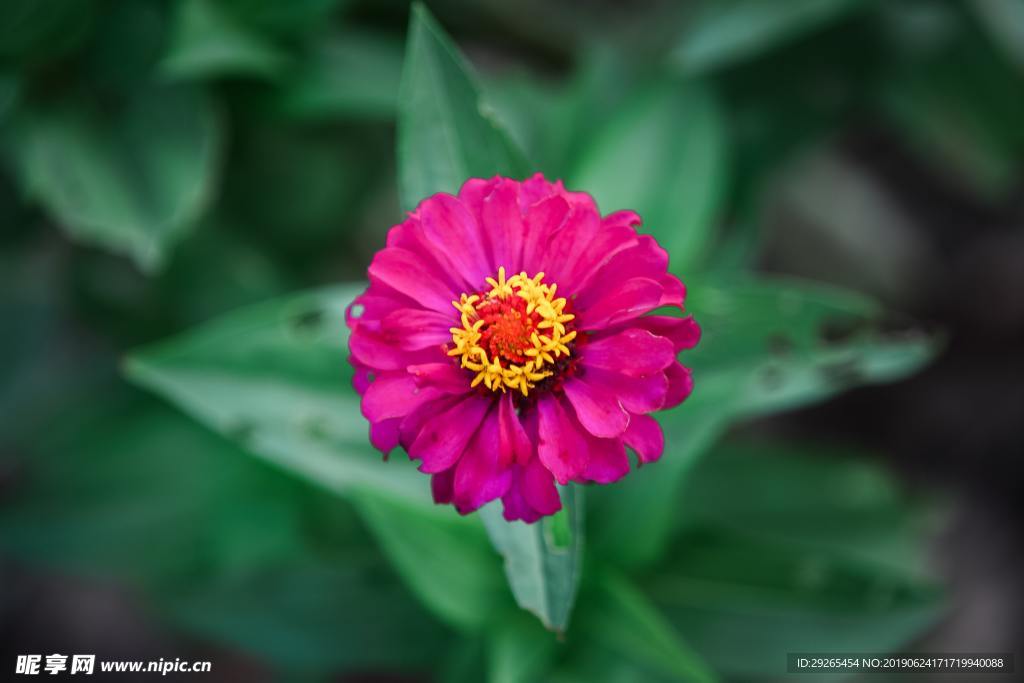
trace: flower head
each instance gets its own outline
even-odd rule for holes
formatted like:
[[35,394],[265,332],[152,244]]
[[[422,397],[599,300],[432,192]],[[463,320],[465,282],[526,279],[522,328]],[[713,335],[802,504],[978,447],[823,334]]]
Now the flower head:
[[660,308],[682,310],[685,290],[680,280],[667,272],[668,256],[652,237],[636,233],[641,217],[627,210],[602,217],[589,194],[568,191],[538,174],[522,182],[500,177],[468,180],[456,196],[440,193],[424,200],[406,220],[390,230],[385,248],[376,254],[369,268],[370,286],[348,309],[350,359],[373,445],[386,454],[400,444],[431,478],[435,501],[453,504],[463,515],[501,497],[506,518],[531,522],[561,507],[555,483],[616,481],[630,470],[627,446],[642,464],[659,459],[664,445],[662,431],[650,413],[680,404],[691,392],[690,372],[675,359],[679,351],[697,344],[701,331],[691,317],[649,313]]

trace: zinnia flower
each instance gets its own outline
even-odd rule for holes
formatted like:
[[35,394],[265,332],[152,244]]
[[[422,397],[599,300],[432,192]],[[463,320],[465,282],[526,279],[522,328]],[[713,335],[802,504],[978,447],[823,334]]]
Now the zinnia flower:
[[630,471],[627,445],[641,464],[658,460],[665,444],[661,429],[650,413],[680,404],[692,390],[690,372],[675,359],[679,350],[695,346],[701,331],[691,317],[646,314],[664,306],[682,311],[685,289],[680,280],[667,272],[668,256],[652,237],[636,233],[641,217],[628,210],[602,217],[587,193],[570,192],[538,174],[522,182],[501,177],[467,180],[457,195],[437,194],[423,200],[405,221],[390,230],[385,248],[377,253],[368,269],[370,286],[347,310],[350,356],[363,413],[370,423],[370,441],[386,455],[400,444],[431,478],[435,501],[452,504],[464,515],[500,496],[506,519],[532,522],[561,508],[556,482],[615,482]]

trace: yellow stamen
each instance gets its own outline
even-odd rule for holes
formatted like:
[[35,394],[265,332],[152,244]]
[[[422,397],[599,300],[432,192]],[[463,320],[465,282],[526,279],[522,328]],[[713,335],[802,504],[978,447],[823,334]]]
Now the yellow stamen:
[[[463,294],[452,304],[458,313],[460,327],[451,327],[452,344],[446,354],[460,359],[461,366],[475,373],[470,385],[474,387],[482,384],[492,391],[518,390],[524,397],[540,382],[554,374],[557,360],[570,356],[569,344],[576,338],[577,332],[565,328],[576,316],[565,312],[566,298],[556,296],[557,285],[543,283],[544,272],[538,273],[531,278],[524,271],[507,278],[505,267],[499,267],[497,277],[486,278],[489,290],[480,294]],[[486,349],[486,335],[493,335]],[[516,306],[515,296],[523,300]]]

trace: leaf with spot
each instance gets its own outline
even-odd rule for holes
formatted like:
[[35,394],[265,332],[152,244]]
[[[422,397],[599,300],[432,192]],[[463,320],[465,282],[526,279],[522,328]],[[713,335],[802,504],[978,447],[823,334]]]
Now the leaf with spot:
[[[665,432],[666,448],[661,461],[634,473],[617,486],[614,496],[596,490],[594,536],[601,550],[615,562],[626,565],[648,564],[662,554],[676,520],[677,491],[688,470],[731,423],[820,401],[857,385],[898,380],[921,368],[935,353],[937,340],[914,330],[899,334],[881,331],[882,309],[871,299],[848,291],[815,284],[781,280],[722,279],[705,281],[690,279],[687,307],[704,332],[697,348],[682,353],[682,362],[693,370],[694,392],[682,405],[657,416]],[[644,518],[645,534],[636,534],[631,519]]]
[[493,111],[483,100],[469,65],[422,4],[415,4],[412,11],[405,61],[399,95],[398,126],[398,157],[400,197],[403,209],[412,210],[423,199],[438,192],[454,193],[470,177],[490,177],[498,174],[520,178],[531,172],[521,153],[496,119]]

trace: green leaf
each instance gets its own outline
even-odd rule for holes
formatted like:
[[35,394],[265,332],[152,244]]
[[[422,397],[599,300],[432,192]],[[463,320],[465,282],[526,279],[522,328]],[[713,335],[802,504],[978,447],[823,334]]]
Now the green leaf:
[[623,577],[609,571],[602,574],[588,599],[581,603],[581,629],[592,643],[617,653],[672,680],[694,683],[716,681],[716,676],[701,658],[686,644],[673,627],[644,594]]
[[374,33],[361,29],[333,35],[317,43],[289,75],[278,96],[277,105],[286,115],[305,120],[319,120],[339,118],[389,119],[395,116],[402,65],[402,43],[390,35]]
[[384,464],[368,445],[366,421],[359,412],[359,398],[350,386],[351,370],[346,363],[348,331],[343,312],[364,285],[345,285],[291,296],[236,311],[179,337],[131,355],[124,366],[130,379],[170,399],[196,418],[263,457],[341,494],[360,487],[421,501],[430,501],[425,478],[395,463]]
[[716,0],[705,3],[689,23],[671,56],[672,61],[689,73],[706,72],[754,57],[763,52],[804,35],[835,21],[860,4],[860,0]]
[[451,507],[434,507],[362,490],[355,498],[358,508],[394,565],[425,604],[443,619],[455,626],[466,629],[479,629],[498,611],[511,607],[501,582],[498,562],[477,520],[458,516]]
[[279,75],[287,60],[287,56],[264,37],[243,24],[230,14],[223,5],[215,0],[185,0],[178,4],[170,46],[160,66],[165,74],[175,79],[187,80],[231,76],[252,76],[270,78]]
[[469,65],[422,4],[415,4],[412,11],[405,61],[399,94],[398,139],[399,184],[402,207],[410,211],[423,199],[438,192],[454,193],[469,177],[490,177],[497,174],[513,177],[524,177],[530,170],[522,155],[497,121],[491,108],[483,101]]
[[881,103],[884,110],[919,154],[941,174],[970,188],[984,199],[999,201],[1007,198],[1016,190],[1021,156],[1024,151],[1024,128],[1018,124],[1024,117],[1024,89],[1020,85],[1020,75],[984,42],[967,36],[931,58],[890,67],[891,74],[881,87]]
[[363,285],[347,285],[291,296],[238,311],[180,337],[132,355],[125,365],[129,378],[170,399],[187,412],[264,459],[350,499],[404,579],[440,617],[461,628],[477,627],[492,616],[495,606],[511,606],[500,578],[499,564],[476,518],[460,518],[451,508],[435,506],[430,498],[428,480],[407,461],[384,462],[368,443],[366,422],[359,411],[359,398],[351,387],[351,370],[345,362],[348,332],[343,313]]
[[581,571],[583,544],[583,492],[581,487],[571,485],[561,489],[563,508],[558,514],[531,524],[505,521],[497,504],[492,504],[479,511],[487,531],[495,547],[505,559],[505,570],[509,584],[519,606],[535,614],[547,628],[561,632],[566,630],[577,592]]
[[[711,531],[687,534],[679,539],[677,556],[664,566],[662,575],[647,578],[645,586],[657,605],[700,654],[726,676],[763,678],[767,672],[776,670],[795,642],[808,651],[833,652],[887,652],[905,645],[937,620],[942,610],[941,596],[932,583],[872,564],[852,562],[823,549],[757,539],[744,534]],[[745,644],[739,652],[736,643]]]
[[721,114],[710,92],[700,84],[684,84],[668,81],[651,88],[622,110],[598,136],[571,176],[573,187],[592,193],[604,213],[622,209],[635,209],[643,219],[645,232],[652,234],[669,253],[674,271],[686,272],[704,253],[714,236],[714,224],[725,194],[727,175],[726,136]]
[[681,528],[695,530],[710,526],[827,552],[838,561],[842,559],[858,564],[868,564],[910,576],[927,577],[925,540],[938,517],[932,506],[905,496],[891,476],[863,452],[821,446],[780,444],[727,440],[717,446],[692,469],[683,486],[678,512]]
[[251,653],[286,670],[323,673],[372,667],[429,669],[434,653],[450,636],[412,598],[366,536],[351,508],[329,494],[273,470],[187,418],[134,394],[124,397],[110,390],[97,396],[95,408],[76,403],[72,411],[32,443],[33,455],[23,463],[27,476],[0,513],[0,542],[5,556],[52,571],[126,582],[129,588],[142,591],[146,607],[181,630]]
[[451,634],[420,608],[394,576],[384,559],[371,551],[349,548],[347,555],[326,561],[308,552],[273,565],[257,567],[239,576],[227,576],[211,581],[190,584],[160,599],[158,615],[193,634],[252,653],[294,676],[372,670],[423,672],[432,670],[437,652],[449,646]]
[[[693,370],[694,390],[690,398],[680,406],[657,416],[665,432],[666,450],[660,461],[633,474],[611,492],[598,492],[593,527],[603,553],[617,563],[628,566],[647,564],[661,555],[678,516],[678,490],[690,467],[731,422],[818,402],[857,385],[898,380],[921,368],[935,353],[935,340],[917,333],[883,334],[878,328],[883,311],[870,299],[844,290],[794,281],[731,279],[704,282],[690,280],[687,307],[702,327],[703,337],[695,349],[682,353],[682,362]],[[631,520],[644,519],[645,534],[637,534]]]
[[193,225],[212,196],[220,146],[220,129],[214,110],[201,92],[183,87],[152,87],[139,90],[119,111],[101,112],[89,99],[65,100],[61,105],[27,111],[15,122],[14,151],[20,164],[21,180],[27,193],[42,204],[73,237],[131,255],[147,271],[161,264],[169,247]]
[[532,683],[541,679],[556,655],[556,638],[533,619],[520,612],[507,615],[499,620],[490,636],[490,642],[488,668],[488,683]]

